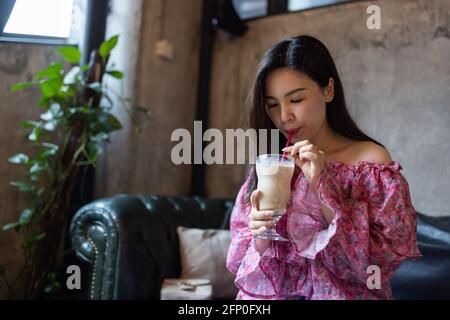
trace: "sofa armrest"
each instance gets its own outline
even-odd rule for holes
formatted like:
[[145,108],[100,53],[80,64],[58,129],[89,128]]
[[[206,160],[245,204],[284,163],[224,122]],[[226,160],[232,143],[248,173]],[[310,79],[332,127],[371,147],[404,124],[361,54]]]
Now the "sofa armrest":
[[395,299],[404,300],[426,300],[431,299],[446,300],[450,299],[450,216],[436,217],[427,216],[417,212],[417,239],[420,251],[423,256],[419,259],[405,261],[396,272],[392,279],[392,291]]
[[107,207],[103,207],[100,202],[95,202],[80,209],[73,219],[71,224],[70,231],[72,239],[72,244],[77,256],[83,259],[92,265],[89,295],[89,299],[112,299],[114,296],[114,282],[108,280],[113,278],[115,270],[117,255],[117,239],[118,235],[116,223],[112,217],[111,209]]
[[[70,231],[73,247],[78,257],[90,263],[91,269],[86,273],[90,275],[89,284],[89,299],[137,299],[142,298],[159,299],[160,275],[160,268],[142,239],[142,234],[146,232],[144,226],[151,225],[149,232],[156,227],[161,230],[165,228],[157,215],[152,215],[146,207],[142,197],[129,195],[120,195],[110,198],[98,200],[83,207],[78,211],[72,220]],[[154,239],[154,242],[162,242],[164,239]]]

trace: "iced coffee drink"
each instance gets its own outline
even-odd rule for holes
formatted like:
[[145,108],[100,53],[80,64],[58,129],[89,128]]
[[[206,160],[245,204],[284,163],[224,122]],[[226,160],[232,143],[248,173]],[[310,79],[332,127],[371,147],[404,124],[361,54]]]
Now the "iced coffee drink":
[[[275,211],[274,215],[274,219],[278,220],[286,211],[286,207],[290,197],[291,189],[290,183],[294,172],[295,163],[293,159],[289,159],[278,154],[259,155],[256,160],[256,171],[258,179],[257,189],[261,191],[261,195],[259,199],[259,210],[271,210]],[[287,240],[276,232],[275,228],[267,230],[263,235],[255,236],[261,239],[283,240]]]

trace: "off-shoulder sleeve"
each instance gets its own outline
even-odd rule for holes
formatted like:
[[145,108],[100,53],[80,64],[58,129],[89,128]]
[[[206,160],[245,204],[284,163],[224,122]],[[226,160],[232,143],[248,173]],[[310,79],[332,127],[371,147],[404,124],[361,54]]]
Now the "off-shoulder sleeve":
[[247,195],[250,182],[250,174],[238,193],[230,219],[231,242],[229,246],[226,265],[229,271],[236,275],[235,282],[238,289],[249,297],[259,299],[276,299],[283,296],[287,297],[296,291],[296,285],[302,272],[303,267],[298,256],[293,255],[294,251],[290,243],[275,243],[273,240],[271,245],[261,255],[256,246],[255,241],[249,227],[249,216],[251,209],[251,205],[247,199]]
[[353,169],[354,178],[350,198],[346,195],[336,176],[335,166],[326,164],[319,178],[318,187],[318,195],[321,202],[332,210],[334,217],[329,226],[321,227],[317,223],[308,228],[289,223],[288,234],[299,255],[311,259],[319,259],[327,269],[341,279],[360,281],[366,283],[368,276],[368,267],[374,265],[380,267],[382,283],[388,281],[404,259],[416,258],[421,256],[416,241],[416,211],[412,205],[407,181],[399,171],[403,168],[395,160],[385,164],[379,164],[375,162],[363,161]]

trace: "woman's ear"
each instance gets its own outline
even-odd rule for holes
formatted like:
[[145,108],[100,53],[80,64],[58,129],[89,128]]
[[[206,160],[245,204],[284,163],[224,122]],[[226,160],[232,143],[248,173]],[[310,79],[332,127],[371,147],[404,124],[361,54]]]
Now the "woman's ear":
[[334,97],[334,79],[330,77],[329,80],[329,82],[326,88],[325,89],[325,100],[327,103],[332,101]]

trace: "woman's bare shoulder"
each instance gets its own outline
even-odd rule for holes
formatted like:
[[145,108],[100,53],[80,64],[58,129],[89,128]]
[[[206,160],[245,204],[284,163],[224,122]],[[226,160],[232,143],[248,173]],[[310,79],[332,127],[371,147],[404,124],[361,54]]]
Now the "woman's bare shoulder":
[[332,161],[342,162],[347,164],[356,165],[362,161],[373,161],[382,164],[389,162],[391,159],[389,152],[383,147],[373,142],[369,141],[357,141],[346,138],[341,140],[340,147],[332,153],[328,153],[327,160]]
[[354,150],[354,154],[357,158],[356,162],[363,161],[372,161],[377,163],[384,164],[390,162],[392,159],[389,152],[383,147],[371,141],[365,141],[361,142],[358,142],[353,145]]

